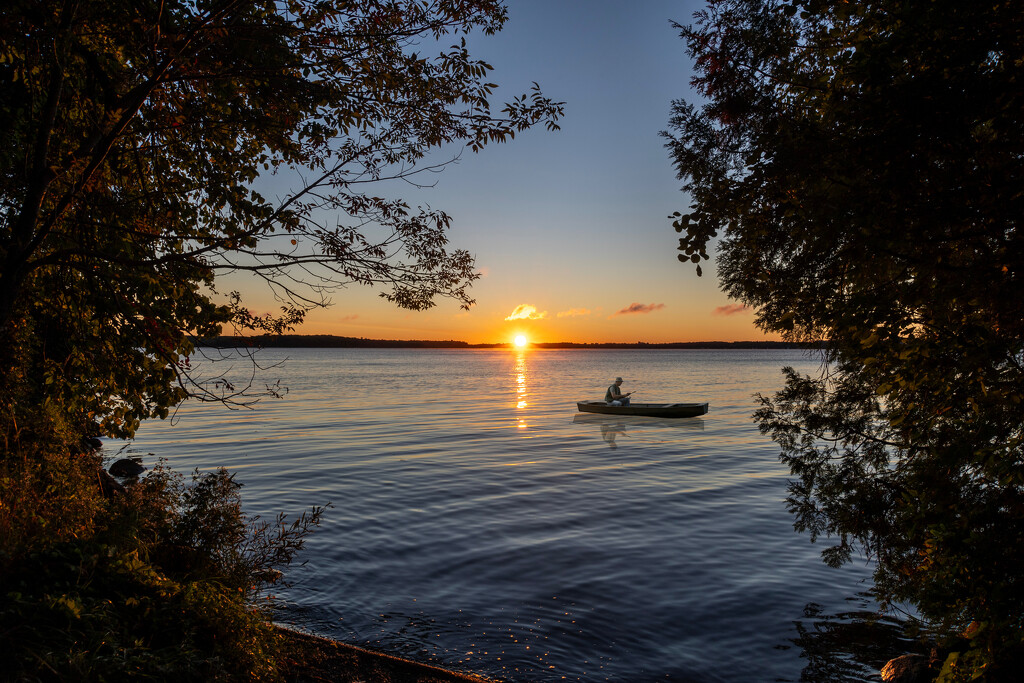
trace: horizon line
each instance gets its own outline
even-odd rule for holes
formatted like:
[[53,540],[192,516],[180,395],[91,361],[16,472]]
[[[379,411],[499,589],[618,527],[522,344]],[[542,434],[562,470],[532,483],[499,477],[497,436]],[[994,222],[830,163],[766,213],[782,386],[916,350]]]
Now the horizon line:
[[[287,346],[283,342],[298,343],[302,346],[326,348],[335,347],[402,347],[443,348],[493,348],[514,347],[514,342],[492,342],[470,343],[462,340],[390,339],[380,339],[324,334],[259,334],[255,335],[220,335],[216,337],[196,339],[196,346],[218,346],[240,343],[247,345],[257,342],[264,346]],[[811,348],[820,346],[823,342],[794,342],[775,340],[752,340],[732,341],[708,340],[703,341],[649,342],[640,341],[630,342],[528,342],[526,348],[561,348],[584,347],[629,348],[652,347],[656,348],[739,347]]]

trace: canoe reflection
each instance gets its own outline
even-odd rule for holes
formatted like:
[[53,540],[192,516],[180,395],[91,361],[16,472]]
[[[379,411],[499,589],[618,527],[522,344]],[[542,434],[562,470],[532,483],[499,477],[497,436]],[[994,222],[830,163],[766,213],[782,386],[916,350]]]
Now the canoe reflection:
[[629,432],[653,427],[700,431],[704,431],[704,420],[700,418],[675,418],[671,419],[640,416],[615,416],[587,413],[577,413],[572,420],[576,424],[587,424],[599,427],[602,439],[612,448],[617,448],[616,437],[623,436],[629,437]]

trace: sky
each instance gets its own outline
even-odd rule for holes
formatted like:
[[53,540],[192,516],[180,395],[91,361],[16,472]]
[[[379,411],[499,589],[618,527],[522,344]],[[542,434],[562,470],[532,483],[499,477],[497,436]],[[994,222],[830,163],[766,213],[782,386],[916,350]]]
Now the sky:
[[753,314],[720,292],[713,262],[705,263],[703,278],[677,259],[678,238],[668,216],[689,206],[659,132],[666,129],[673,99],[691,99],[691,62],[671,20],[686,24],[703,4],[697,0],[508,0],[509,20],[500,34],[471,38],[470,53],[495,67],[488,80],[500,84],[494,102],[503,102],[539,83],[545,95],[566,103],[560,131],[534,129],[474,154],[468,150],[428,188],[402,187],[401,196],[414,206],[427,204],[451,215],[450,247],[469,250],[483,276],[470,289],[476,304],[467,312],[447,298],[425,313],[398,309],[369,288],[352,286],[336,293],[331,307],[310,313],[296,333],[387,339],[459,340],[474,343],[506,342],[521,334],[531,342],[649,342],[758,340],[768,338],[753,323]]

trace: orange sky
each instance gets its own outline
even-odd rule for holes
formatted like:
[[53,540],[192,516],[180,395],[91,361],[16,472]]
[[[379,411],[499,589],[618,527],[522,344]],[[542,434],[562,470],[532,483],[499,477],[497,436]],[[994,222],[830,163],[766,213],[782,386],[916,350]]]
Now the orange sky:
[[501,312],[493,313],[494,306],[478,307],[469,313],[440,312],[383,314],[371,311],[341,315],[335,310],[317,311],[297,333],[334,335],[386,339],[419,339],[442,340],[452,339],[474,343],[510,342],[517,335],[523,335],[531,342],[577,342],[582,343],[627,342],[745,341],[779,338],[765,335],[752,325],[752,315],[749,311],[727,312],[728,306],[702,310],[698,307],[680,306],[674,313],[666,303],[661,309],[645,312],[627,313],[631,305],[645,306],[638,301],[622,307],[578,307],[561,310],[537,310],[531,318],[506,319],[522,308],[544,309],[528,302],[509,307],[503,319]]
[[[618,342],[741,341],[779,338],[765,335],[753,325],[753,312],[719,293],[714,277],[697,278],[691,268],[677,262],[671,249],[662,249],[660,255],[667,264],[646,267],[644,276],[628,276],[619,284],[588,283],[573,277],[521,278],[518,269],[493,268],[471,290],[478,302],[469,312],[459,309],[455,303],[444,299],[433,309],[423,312],[402,311],[377,296],[374,290],[353,286],[336,294],[332,307],[311,312],[296,334],[322,334],[379,339],[459,340],[474,343],[508,342],[521,333],[532,342]],[[253,306],[256,311],[271,310],[273,305]],[[249,296],[251,306],[260,298]]]

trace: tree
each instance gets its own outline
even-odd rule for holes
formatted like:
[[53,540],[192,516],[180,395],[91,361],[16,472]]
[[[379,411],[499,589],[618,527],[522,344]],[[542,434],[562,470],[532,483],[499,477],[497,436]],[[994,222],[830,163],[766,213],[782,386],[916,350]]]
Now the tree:
[[786,389],[763,401],[755,416],[762,431],[773,436],[794,476],[788,501],[799,529],[838,540],[822,554],[828,563],[841,564],[859,547],[876,561],[876,589],[883,603],[913,602],[951,651],[942,676],[1004,680],[1021,657],[1024,634],[1024,584],[1018,571],[1024,558],[1024,408],[1024,192],[1024,13],[1010,0],[983,3],[810,0],[712,0],[693,26],[679,27],[696,65],[699,102],[675,101],[666,144],[693,203],[688,214],[675,216],[683,262],[701,263],[720,234],[718,268],[724,291],[755,308],[759,327],[792,340],[828,340],[828,364],[820,376],[802,376],[786,369]]
[[[94,423],[106,435],[131,436],[141,419],[162,415],[187,396],[223,399],[223,391],[194,381],[188,364],[194,337],[216,335],[225,323],[266,331],[287,330],[312,307],[328,304],[331,291],[352,283],[387,287],[381,295],[399,306],[420,311],[446,296],[467,307],[473,303],[467,289],[477,276],[468,252],[447,249],[448,214],[428,208],[415,208],[374,188],[386,180],[407,179],[442,166],[439,156],[507,140],[538,123],[555,129],[563,108],[534,89],[493,112],[488,64],[470,57],[464,33],[500,31],[507,13],[499,0],[341,0],[65,1],[11,0],[0,11],[0,395],[7,446],[30,435],[39,440],[59,422]],[[267,281],[282,301],[281,315],[254,316],[239,298],[216,289],[224,274],[246,272]]]

